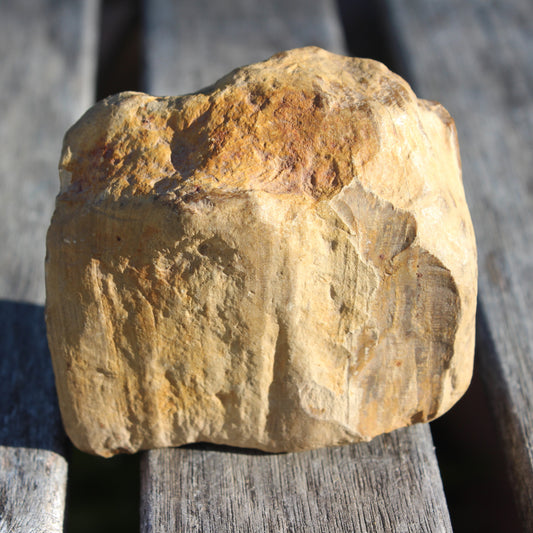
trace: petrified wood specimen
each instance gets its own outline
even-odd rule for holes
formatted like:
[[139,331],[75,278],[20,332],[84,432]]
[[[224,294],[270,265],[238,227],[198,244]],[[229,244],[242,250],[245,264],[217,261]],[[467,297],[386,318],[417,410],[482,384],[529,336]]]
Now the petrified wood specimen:
[[396,428],[432,419],[452,407],[468,386],[472,369],[477,272],[474,235],[464,195],[454,122],[440,104],[417,99],[406,82],[375,61],[341,57],[313,47],[278,54],[265,62],[238,69],[207,89],[181,97],[155,97],[139,93],[122,93],[97,103],[66,134],[60,166],[61,187],[47,240],[47,327],[61,410],[67,433],[80,449],[106,456],[119,452],[205,441],[273,451],[292,451],[365,440]]

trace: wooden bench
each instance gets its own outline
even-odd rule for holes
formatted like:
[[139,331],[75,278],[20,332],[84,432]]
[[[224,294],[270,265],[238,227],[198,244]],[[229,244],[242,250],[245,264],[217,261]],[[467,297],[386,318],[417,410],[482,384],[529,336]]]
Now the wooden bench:
[[[533,307],[533,93],[533,5],[530,0],[468,1],[386,0],[379,3],[398,62],[420,96],[441,101],[455,117],[459,131],[466,191],[476,230],[479,252],[478,360],[506,448],[511,482],[526,531],[533,527],[533,325],[530,311]],[[98,2],[94,0],[5,0],[0,8],[0,377],[0,532],[62,532],[67,480],[67,446],[59,416],[44,329],[44,240],[58,187],[57,164],[63,132],[94,100],[98,35]],[[358,531],[431,532],[452,531],[429,425],[418,425],[377,438],[369,443],[295,454],[271,455],[211,446],[198,446],[145,452],[141,460],[141,531]],[[346,52],[340,22],[333,0],[278,0],[259,2],[240,0],[146,0],[144,10],[145,91],[157,94],[182,94],[205,86],[236,66],[264,59],[279,50],[312,44],[337,52]]]

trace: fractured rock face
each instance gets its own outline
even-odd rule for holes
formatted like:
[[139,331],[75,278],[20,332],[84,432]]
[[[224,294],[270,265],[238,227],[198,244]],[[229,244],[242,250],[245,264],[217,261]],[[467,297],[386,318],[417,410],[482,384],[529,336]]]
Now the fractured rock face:
[[365,440],[403,426],[432,419],[450,408],[467,388],[472,372],[477,271],[474,235],[463,191],[455,125],[440,104],[417,99],[407,84],[376,61],[341,57],[313,47],[281,53],[265,62],[238,69],[210,87],[193,95],[160,98],[138,93],[121,93],[96,104],[66,134],[60,166],[61,188],[48,236],[46,319],[60,405],[66,431],[78,448],[101,455],[202,441],[275,451],[293,451]]

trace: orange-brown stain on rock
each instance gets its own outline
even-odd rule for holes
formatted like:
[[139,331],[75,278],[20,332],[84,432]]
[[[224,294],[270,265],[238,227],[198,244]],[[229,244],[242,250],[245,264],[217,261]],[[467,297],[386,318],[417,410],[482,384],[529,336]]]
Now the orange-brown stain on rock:
[[[182,97],[156,98],[138,93],[127,93],[109,98],[96,105],[109,123],[107,133],[93,137],[94,144],[83,144],[76,138],[79,133],[75,124],[65,138],[80,147],[77,154],[65,149],[60,167],[72,174],[71,187],[62,194],[75,202],[77,195],[117,198],[126,191],[130,197],[151,194],[158,183],[165,180],[164,192],[172,190],[181,198],[201,190],[204,194],[256,190],[279,194],[303,195],[316,200],[331,197],[354,177],[379,148],[379,137],[368,104],[350,94],[350,87],[343,89],[346,93],[345,101],[329,101],[323,89],[305,77],[293,77],[282,82],[272,73],[261,80],[247,80],[233,84],[226,82],[214,86],[207,92]],[[386,94],[402,102],[407,89],[399,86]],[[346,58],[339,63],[340,70]],[[382,104],[377,97],[376,105]]]

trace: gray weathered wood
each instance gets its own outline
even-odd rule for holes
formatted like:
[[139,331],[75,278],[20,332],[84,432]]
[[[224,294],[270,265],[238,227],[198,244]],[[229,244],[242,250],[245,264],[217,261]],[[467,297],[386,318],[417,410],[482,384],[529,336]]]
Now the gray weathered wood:
[[[244,453],[225,448],[157,450],[145,453],[142,462],[142,531],[397,531],[451,531],[451,526],[428,426],[418,426],[376,439],[372,443],[289,455],[271,455]],[[177,94],[193,91],[212,82],[237,66],[264,59],[281,50],[312,44],[336,51],[344,50],[334,4],[328,0],[257,2],[230,0],[218,3],[192,0],[170,1],[158,0],[146,4],[147,26],[147,89],[156,94]]]
[[93,89],[97,3],[91,0],[9,0],[1,3],[0,13],[0,203],[0,532],[62,531],[67,467],[63,454],[64,438],[58,411],[52,371],[47,348],[44,321],[44,275],[45,235],[58,189],[57,164],[64,131],[91,101]]
[[65,496],[65,481],[67,474],[67,462],[59,459],[56,453],[47,450],[16,447],[2,447],[0,454],[0,469],[2,477],[9,480],[8,484],[0,483],[0,532],[17,532],[26,533],[39,532],[54,533],[63,531],[63,516]]
[[150,451],[143,459],[141,481],[145,489],[142,499],[141,530],[145,532],[172,531],[199,531],[206,533],[266,531],[270,532],[287,531],[339,532],[343,531],[402,532],[435,532],[450,531],[448,512],[442,497],[442,487],[434,481],[439,475],[428,426],[420,425],[375,439],[372,443],[291,454],[271,455],[220,447],[199,447]]
[[392,15],[406,63],[416,87],[423,96],[441,101],[456,119],[462,155],[465,186],[478,240],[480,301],[483,314],[480,351],[480,367],[484,374],[512,468],[516,492],[528,531],[533,521],[533,317],[533,172],[533,5],[530,0],[502,0],[488,2],[484,0],[438,2],[390,0]]

